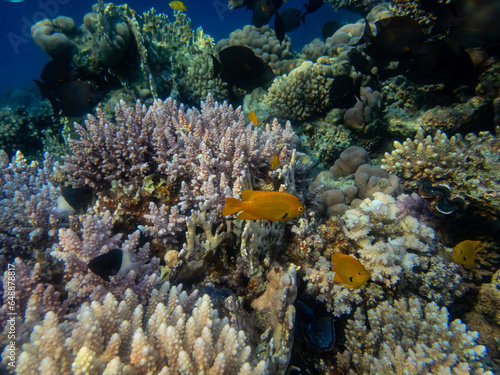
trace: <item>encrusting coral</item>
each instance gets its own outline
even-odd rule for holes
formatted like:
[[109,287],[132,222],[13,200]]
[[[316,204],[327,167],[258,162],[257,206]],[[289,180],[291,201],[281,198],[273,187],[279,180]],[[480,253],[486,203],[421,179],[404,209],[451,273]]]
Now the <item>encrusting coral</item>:
[[448,322],[448,311],[433,302],[423,304],[418,298],[401,298],[392,304],[387,301],[368,311],[368,327],[365,321],[365,317],[361,309],[357,309],[352,320],[348,321],[346,331],[346,350],[337,356],[339,367],[350,374],[461,374],[484,374],[493,375],[492,371],[484,371],[481,359],[486,355],[486,348],[476,343],[478,333],[468,331],[466,325],[459,320]]
[[101,374],[190,374],[203,372],[207,374],[248,375],[266,374],[267,360],[261,360],[253,366],[254,360],[244,332],[233,328],[227,317],[219,317],[208,295],[199,296],[197,290],[188,295],[181,286],[175,287],[165,283],[160,289],[152,292],[146,309],[139,302],[139,297],[129,289],[124,292],[124,299],[120,302],[109,292],[101,302],[84,303],[77,312],[73,321],[60,322],[56,314],[50,312],[45,315],[43,322],[34,328],[30,342],[23,346],[16,369],[17,374]]

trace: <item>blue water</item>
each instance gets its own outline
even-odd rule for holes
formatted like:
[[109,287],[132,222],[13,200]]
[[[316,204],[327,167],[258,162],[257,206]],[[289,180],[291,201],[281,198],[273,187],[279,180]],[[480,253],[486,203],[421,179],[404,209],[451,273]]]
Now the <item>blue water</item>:
[[[12,3],[4,0],[0,0],[0,46],[2,58],[0,62],[0,93],[7,88],[22,88],[33,84],[33,79],[38,79],[43,66],[50,58],[31,40],[30,29],[31,25],[45,18],[54,18],[61,15],[72,17],[78,25],[82,24],[84,15],[91,11],[92,5],[97,1],[75,0],[26,0],[20,3]],[[221,0],[189,0],[185,2],[188,6],[187,14],[191,18],[193,28],[203,27],[204,32],[212,36],[216,41],[228,37],[229,33],[250,23],[252,13],[244,8],[232,10],[227,9],[227,1]],[[307,15],[306,20],[307,26],[302,26],[294,32],[288,34],[292,39],[293,49],[299,52],[305,44],[317,37],[321,37],[321,29],[325,22],[333,20],[358,20],[357,16],[345,11],[341,12],[335,12],[325,3],[317,12]],[[128,1],[129,5],[140,14],[153,7],[159,12],[165,13],[171,17],[173,11],[168,5],[169,1],[153,1]],[[296,8],[303,11],[303,5],[308,0],[290,0],[281,7],[280,11],[289,8]],[[273,18],[268,25],[273,28]],[[124,2],[115,2],[116,5]]]

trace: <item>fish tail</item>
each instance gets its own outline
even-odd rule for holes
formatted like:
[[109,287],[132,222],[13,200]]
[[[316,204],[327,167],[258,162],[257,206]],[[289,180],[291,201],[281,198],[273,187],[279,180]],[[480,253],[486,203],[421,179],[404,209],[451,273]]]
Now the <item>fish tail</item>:
[[305,17],[307,13],[304,13],[300,16],[299,21],[301,21],[305,27],[306,26],[307,26],[305,22]]
[[225,216],[229,215],[234,214],[242,210],[242,201],[239,200],[234,198],[226,198],[225,201],[225,205],[222,211],[222,215]]
[[366,43],[370,43],[375,38],[372,32],[369,22],[366,17],[364,18],[365,22],[365,29],[363,34],[359,41],[355,44],[357,45],[360,45]]

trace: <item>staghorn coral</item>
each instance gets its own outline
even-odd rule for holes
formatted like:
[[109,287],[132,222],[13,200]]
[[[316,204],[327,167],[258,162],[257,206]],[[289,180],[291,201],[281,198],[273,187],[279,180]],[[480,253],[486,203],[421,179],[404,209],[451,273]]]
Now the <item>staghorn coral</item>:
[[76,320],[69,322],[60,322],[54,313],[47,313],[42,323],[35,327],[29,342],[23,346],[16,369],[17,374],[42,374],[46,372],[65,374],[152,374],[190,374],[196,372],[227,374],[266,374],[267,363],[263,360],[252,366],[251,348],[247,345],[245,333],[234,329],[226,318],[219,318],[217,310],[213,309],[211,301],[207,294],[199,298],[197,290],[188,295],[181,286],[177,287],[165,283],[160,290],[153,291],[146,310],[139,302],[139,296],[127,288],[121,303],[109,292],[101,302],[84,303],[76,313]]
[[450,137],[438,130],[434,136],[424,136],[424,131],[419,129],[414,140],[408,139],[402,143],[394,141],[395,150],[390,153],[385,153],[382,168],[409,181],[411,187],[415,188],[418,181],[425,177],[436,183],[447,184],[451,189],[452,193],[466,198],[471,204],[471,208],[478,213],[496,216],[500,214],[499,186],[500,144],[496,137],[487,132],[481,132],[477,135],[470,133],[463,137],[459,134]]
[[0,233],[0,253],[4,256],[14,257],[19,254],[43,250],[54,242],[60,220],[55,214],[55,210],[60,192],[52,181],[54,162],[47,152],[43,163],[33,162],[29,163],[19,151],[10,161],[6,153],[3,149],[0,153],[0,183],[2,190],[0,197],[0,224],[2,229]]
[[80,140],[68,140],[74,155],[65,157],[64,171],[70,176],[70,182],[78,184],[90,184],[102,189],[109,185],[109,181],[121,180],[128,190],[137,191],[144,184],[144,179],[152,173],[167,176],[170,185],[180,184],[179,201],[169,203],[178,203],[181,211],[196,207],[207,200],[212,222],[221,221],[221,213],[225,197],[238,195],[244,178],[256,179],[265,177],[265,171],[269,169],[269,161],[276,152],[286,160],[290,155],[294,133],[289,123],[283,128],[276,120],[262,130],[246,125],[240,108],[235,110],[226,103],[219,105],[210,94],[201,105],[201,111],[194,108],[186,111],[171,99],[155,101],[149,108],[137,102],[135,109],[122,102],[115,108],[116,124],[110,121],[102,111],[97,110],[97,117],[89,116],[84,127],[75,124]]
[[478,333],[468,331],[467,326],[457,319],[448,324],[448,311],[433,302],[424,304],[418,298],[402,298],[391,303],[385,302],[367,312],[369,327],[365,322],[365,316],[360,308],[356,310],[353,320],[348,320],[346,332],[346,351],[337,355],[339,367],[350,374],[429,374],[486,374],[493,375],[492,371],[485,371],[481,362],[486,353],[486,347],[477,344]]

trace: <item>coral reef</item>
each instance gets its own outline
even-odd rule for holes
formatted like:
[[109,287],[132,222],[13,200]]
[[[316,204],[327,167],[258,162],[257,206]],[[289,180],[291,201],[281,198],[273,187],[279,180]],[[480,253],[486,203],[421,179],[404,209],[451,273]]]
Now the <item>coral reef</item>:
[[293,58],[291,51],[291,41],[289,37],[285,36],[284,42],[280,42],[277,38],[274,30],[267,25],[258,28],[252,25],[246,25],[242,29],[238,29],[232,32],[227,39],[222,39],[215,45],[215,51],[218,52],[229,46],[246,46],[250,48],[254,51],[255,55],[259,57],[272,68],[276,74],[282,74],[286,64],[290,64],[289,60]]
[[34,254],[38,251],[43,251],[56,237],[58,227],[61,219],[57,217],[55,210],[60,192],[55,183],[51,181],[54,163],[49,154],[45,154],[45,159],[43,163],[33,162],[29,163],[19,151],[10,161],[5,151],[1,150],[0,155],[0,184],[2,188],[2,193],[0,197],[0,224],[2,228],[0,232],[0,255],[3,261],[8,260],[12,261],[14,257],[29,254]]
[[451,190],[453,195],[460,195],[470,202],[471,207],[476,213],[498,216],[500,212],[500,207],[498,203],[499,189],[498,177],[500,162],[500,151],[499,142],[494,136],[487,132],[481,132],[477,135],[471,132],[464,137],[458,134],[450,138],[444,133],[438,130],[435,135],[425,137],[423,129],[419,129],[414,139],[408,139],[402,143],[394,141],[395,150],[390,153],[385,153],[382,167],[389,172],[411,181],[411,185],[414,189],[420,179],[426,178],[435,183],[447,184]]
[[432,302],[426,304],[415,298],[406,299],[402,298],[393,303],[383,302],[374,309],[368,310],[368,328],[365,322],[365,317],[361,309],[357,309],[352,320],[348,320],[346,332],[346,351],[337,357],[340,368],[350,374],[394,373],[401,374],[410,371],[415,374],[435,373],[480,374],[494,374],[490,371],[484,371],[481,359],[486,355],[486,348],[476,343],[478,333],[468,331],[466,325],[457,319],[449,323],[447,310]]
[[59,321],[56,314],[50,312],[45,315],[43,322],[35,327],[28,343],[23,345],[16,370],[17,374],[41,374],[47,371],[62,374],[86,373],[91,374],[146,374],[150,373],[173,374],[187,374],[202,371],[209,373],[240,374],[265,374],[267,365],[264,359],[252,366],[251,348],[246,344],[245,332],[234,330],[227,318],[220,318],[208,295],[198,296],[197,290],[188,295],[182,288],[166,284],[151,294],[147,309],[138,303],[139,296],[130,290],[126,290],[120,303],[113,294],[108,293],[101,302],[84,303],[75,314],[76,319],[71,323]]
[[478,343],[485,345],[488,349],[491,358],[498,364],[499,360],[500,346],[500,270],[493,275],[490,283],[484,283],[481,287],[477,304],[474,306],[474,310],[466,314],[466,321],[470,328],[476,330],[480,333]]
[[319,62],[314,63],[310,61],[305,61],[299,66],[292,70],[289,74],[276,78],[268,91],[264,100],[273,110],[275,116],[297,120],[303,120],[311,117],[316,114],[324,113],[329,108],[328,97],[328,91],[333,75],[332,69],[330,65],[326,65]]
[[309,187],[309,192],[321,193],[322,202],[320,202],[317,208],[320,213],[326,212],[327,216],[342,215],[349,207],[345,204],[350,204],[354,206],[360,203],[360,199],[371,198],[375,192],[381,192],[395,197],[402,191],[397,176],[388,174],[378,166],[372,166],[367,152],[364,148],[357,146],[350,146],[344,150],[331,168],[327,171],[321,171]]

